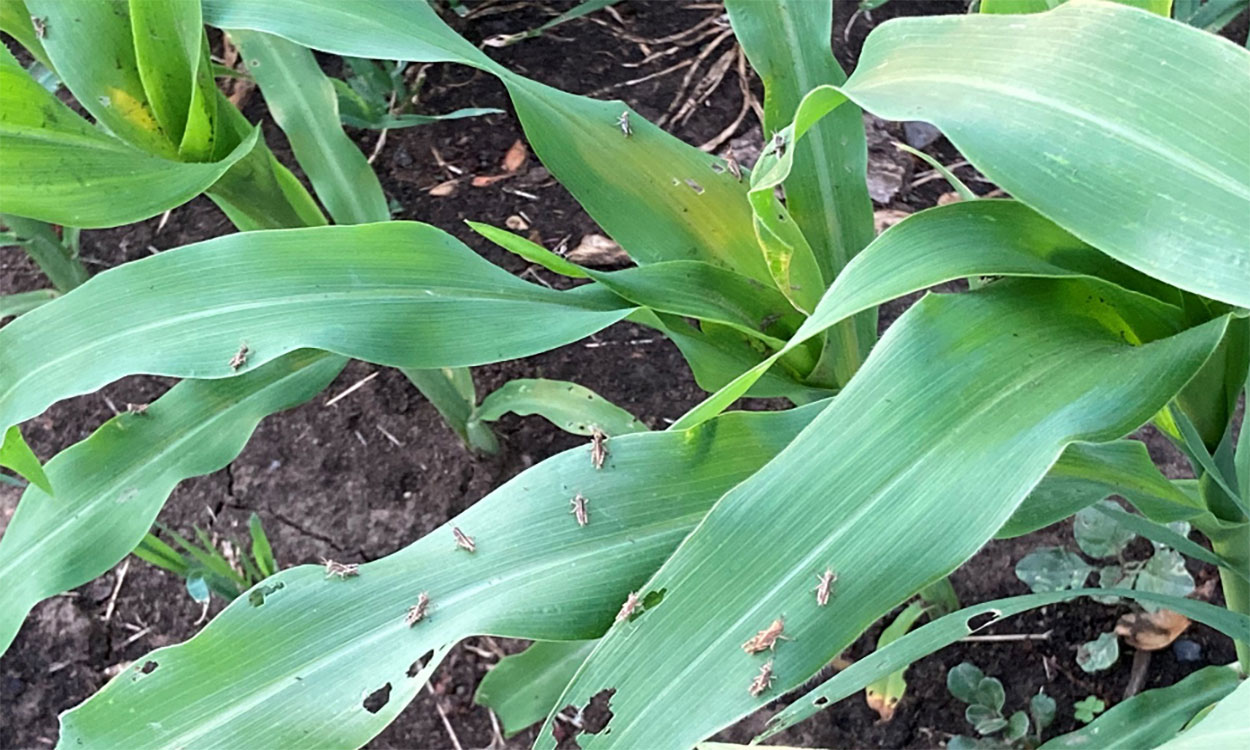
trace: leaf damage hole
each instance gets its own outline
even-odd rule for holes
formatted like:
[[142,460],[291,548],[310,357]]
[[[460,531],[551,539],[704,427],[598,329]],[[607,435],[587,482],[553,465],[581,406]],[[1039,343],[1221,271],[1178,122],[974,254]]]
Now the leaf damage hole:
[[365,710],[372,714],[378,713],[389,701],[392,688],[391,683],[387,682],[384,686],[365,697],[362,704]]
[[420,672],[430,661],[433,657],[434,653],[431,648],[424,654],[410,665],[406,673],[407,677],[412,678],[417,677]]
[[150,674],[158,668],[159,664],[151,660],[147,660],[142,666],[139,671],[145,675]]
[[248,596],[249,603],[254,607],[258,607],[263,605],[266,598],[286,586],[283,582],[279,581],[272,584],[262,585],[255,588]]
[[610,706],[611,697],[616,693],[615,688],[605,688],[594,695],[586,705],[580,709],[570,704],[561,709],[556,715],[556,720],[552,726],[552,733],[557,742],[556,750],[580,750],[580,746],[576,741],[576,737],[582,733],[598,734],[606,729],[613,716]]
[[660,589],[651,591],[644,595],[642,599],[643,610],[649,610],[659,605],[663,600],[667,590],[665,587]]
[[1002,614],[1000,610],[990,610],[975,615],[968,618],[966,625],[969,633],[974,633],[996,623],[1000,619]]
[[829,698],[826,696],[818,696],[814,701],[814,705],[819,706],[823,706],[829,704]]

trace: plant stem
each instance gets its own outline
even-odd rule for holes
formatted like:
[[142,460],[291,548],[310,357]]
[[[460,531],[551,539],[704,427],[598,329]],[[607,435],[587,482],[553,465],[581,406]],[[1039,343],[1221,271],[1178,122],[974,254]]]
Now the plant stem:
[[[1204,530],[1210,540],[1215,553],[1225,558],[1241,571],[1241,576],[1231,570],[1221,567],[1219,571],[1226,607],[1232,611],[1250,616],[1250,572],[1250,524],[1244,523],[1218,530]],[[1250,643],[1236,639],[1234,642],[1240,670],[1243,675],[1250,674]]]
[[23,248],[48,278],[59,292],[66,293],[86,281],[88,277],[87,271],[75,254],[63,243],[51,224],[33,219],[0,213],[0,222],[8,226],[19,239]]

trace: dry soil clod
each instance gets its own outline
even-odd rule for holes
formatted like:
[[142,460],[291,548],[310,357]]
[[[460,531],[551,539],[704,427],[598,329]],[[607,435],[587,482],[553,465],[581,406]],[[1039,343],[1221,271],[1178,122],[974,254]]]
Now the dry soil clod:
[[589,522],[589,515],[587,507],[588,499],[579,493],[570,501],[572,507],[571,511],[580,527],[586,526]]
[[341,579],[349,577],[355,577],[359,575],[359,565],[354,563],[346,564],[323,558],[321,561],[325,568],[327,579],[336,576]]
[[428,592],[422,592],[419,596],[416,604],[410,607],[405,616],[405,623],[410,627],[420,622],[426,617],[429,604],[429,599]]
[[615,619],[617,623],[627,620],[635,611],[640,602],[640,600],[636,592],[631,592],[624,603]]
[[471,553],[475,552],[476,545],[474,540],[457,527],[453,527],[452,532],[458,547],[466,550]]
[[759,674],[752,681],[749,687],[750,696],[757,697],[772,686],[773,678],[773,661],[771,659],[762,665]]
[[818,606],[826,606],[828,603],[838,578],[837,573],[828,567],[823,574],[816,574],[819,582],[815,589],[817,602]]
[[742,649],[749,654],[757,653],[766,649],[774,650],[777,639],[786,640],[792,640],[783,635],[784,627],[783,618],[778,617],[766,629],[762,630],[743,644]]
[[631,136],[633,132],[630,123],[628,111],[623,111],[617,119],[617,123],[626,139]]
[[597,470],[601,470],[608,455],[607,444],[609,439],[607,434],[596,426],[592,430],[591,459],[593,467]]
[[250,349],[246,343],[245,343],[240,345],[239,349],[231,358],[228,364],[231,370],[236,371],[246,363]]

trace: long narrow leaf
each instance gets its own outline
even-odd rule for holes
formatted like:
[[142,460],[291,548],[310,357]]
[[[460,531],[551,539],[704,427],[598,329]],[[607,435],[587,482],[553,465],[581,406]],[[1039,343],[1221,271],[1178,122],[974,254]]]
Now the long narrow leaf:
[[25,441],[18,425],[13,425],[4,434],[0,441],[0,467],[8,467],[47,494],[52,494],[53,489],[37,457]]
[[[303,566],[283,571],[241,596],[190,641],[149,654],[80,706],[62,716],[61,747],[163,748],[185,746],[358,747],[382,730],[416,695],[452,644],[471,633],[568,641],[598,637],[608,626],[622,603],[672,551],[717,498],[776,454],[823,407],[815,405],[790,412],[733,414],[689,432],[648,432],[614,438],[612,471],[594,469],[584,449],[572,449],[523,472],[436,531],[391,556],[361,566],[358,577],[328,579],[321,567]],[[589,524],[581,527],[569,512],[569,501],[576,491],[589,498]],[[424,618],[410,624],[405,615],[423,592],[429,595]],[[475,538],[476,553],[456,548],[452,526]],[[382,688],[389,697],[384,706],[367,710],[362,699]],[[148,675],[140,669],[149,660],[158,666]]]
[[489,708],[497,714],[503,726],[505,737],[509,737],[546,718],[580,665],[593,650],[596,640],[578,641],[538,641],[519,654],[504,657],[484,676],[475,693],[474,702]]
[[[887,610],[968,559],[995,533],[1070,442],[1118,438],[1147,420],[1191,378],[1215,349],[1226,327],[1227,318],[1143,346],[1131,346],[1101,323],[1088,283],[1074,280],[999,282],[975,294],[926,296],[895,323],[849,385],[776,459],[721,499],[645,588],[666,591],[663,603],[605,636],[559,702],[583,707],[601,690],[612,689],[610,734],[578,735],[580,747],[691,745],[809,678]],[[742,644],[776,619],[783,617],[788,640],[767,656],[744,654]],[[811,580],[828,567],[838,572],[838,590],[826,608],[818,605]],[[747,691],[770,658],[774,688],[762,694]],[[910,550],[907,566],[881,567],[882,549]],[[536,747],[554,748],[550,718]],[[933,409],[933,403],[958,404],[961,408]]]
[[[34,485],[26,490],[0,541],[0,578],[7,584],[0,588],[0,653],[8,647],[30,608],[43,599],[82,584],[109,570],[142,540],[173,487],[182,479],[215,471],[234,459],[261,418],[310,398],[331,381],[344,364],[341,359],[319,352],[295,352],[242,377],[211,381],[184,380],[142,413],[124,413],[106,423],[88,438],[57,455],[45,467],[58,494],[50,496]],[[55,557],[57,565],[39,564]]]
[[[1204,602],[1128,589],[1081,589],[1013,597],[984,603],[963,609],[928,624],[858,661],[803,696],[771,719],[767,730],[756,739],[761,740],[786,729],[853,694],[881,675],[902,667],[980,630],[1018,614],[1045,606],[1086,596],[1114,595],[1166,607],[1219,630],[1233,638],[1250,633],[1250,618]],[[993,616],[986,622],[983,616],[988,614]]]
[[38,414],[56,400],[93,390],[126,374],[145,373],[215,379],[243,372],[299,348],[315,348],[397,367],[465,366],[525,356],[573,341],[624,318],[632,308],[608,291],[592,287],[561,293],[522,281],[494,266],[445,233],[427,225],[404,222],[244,233],[186,246],[106,271],[72,292],[0,328],[0,425],[7,426]]

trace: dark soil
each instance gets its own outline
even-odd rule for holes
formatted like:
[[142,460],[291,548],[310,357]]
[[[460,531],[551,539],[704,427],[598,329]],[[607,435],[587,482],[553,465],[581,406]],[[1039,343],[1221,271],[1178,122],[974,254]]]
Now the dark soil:
[[[504,450],[496,458],[470,456],[427,401],[396,371],[354,362],[327,391],[309,403],[263,421],[241,456],[226,469],[179,485],[159,520],[187,535],[195,524],[225,536],[244,536],[249,513],[261,515],[282,566],[314,562],[321,556],[356,563],[385,556],[427,533],[523,469],[580,441],[538,418],[507,417],[495,426]],[[183,640],[199,630],[200,607],[189,598],[180,579],[133,559],[91,583],[38,605],[0,664],[0,748],[51,747],[57,735],[57,714],[90,696],[124,665],[157,647]],[[1086,675],[1074,664],[1075,647],[1112,627],[1124,609],[1082,601],[1027,614],[994,628],[997,633],[1049,633],[1048,639],[958,644],[911,666],[908,693],[892,722],[881,725],[860,697],[849,699],[775,739],[778,743],[819,747],[936,747],[956,733],[970,733],[960,704],[945,692],[945,670],[967,659],[1005,682],[1008,712],[1023,707],[1040,688],[1059,702],[1053,734],[1075,728],[1071,704],[1089,694],[1115,704],[1129,678],[1129,655],[1108,672]],[[600,230],[572,198],[534,163],[516,180],[435,198],[427,190],[447,178],[432,153],[470,173],[495,174],[508,147],[523,134],[509,113],[390,132],[375,166],[400,218],[426,221],[451,232],[492,261],[516,273],[534,274],[525,262],[486,243],[461,223],[466,217],[502,226],[509,216],[524,214],[547,246]],[[622,323],[586,341],[528,359],[474,369],[481,395],[518,376],[565,379],[584,384],[660,429],[702,398],[676,348],[645,329]],[[621,66],[642,59],[640,48],[595,23],[602,13],[490,54],[514,70],[571,92],[584,93],[658,71],[702,47],[636,69]],[[424,692],[370,748],[440,748],[452,745],[434,704],[440,701],[463,747],[485,747],[493,738],[488,713],[472,703],[473,690],[494,659],[462,646],[453,651],[431,682],[436,698]],[[157,219],[116,229],[83,232],[83,255],[93,272],[173,247],[231,232],[232,226],[208,200],[199,198],[175,210],[162,232]],[[86,437],[118,407],[152,400],[172,383],[138,376],[57,405],[26,426],[25,433],[42,459]],[[1012,572],[1015,562],[1036,546],[1071,541],[1066,523],[1020,540],[991,543],[952,577],[965,604],[1026,592]],[[490,106],[511,110],[503,88],[494,78],[461,67],[430,66],[421,111]],[[843,41],[855,2],[837,2],[834,38],[838,60],[849,69],[868,30],[892,15],[964,11],[964,2],[896,3],[859,17]],[[707,3],[625,2],[617,10],[636,36],[656,38],[687,28],[713,13]],[[732,73],[675,133],[690,143],[704,143],[734,119],[743,101]],[[1186,636],[1203,646],[1200,662],[1180,664],[1170,650],[1154,654],[1146,687],[1167,686],[1201,665],[1225,663],[1234,658],[1229,641],[1197,625]],[[669,109],[684,72],[610,91],[653,120]],[[471,41],[535,26],[552,15],[536,6],[454,23]],[[0,292],[25,291],[45,284],[35,267],[18,251],[0,254]],[[890,208],[913,210],[933,204],[945,189],[937,180],[910,191],[905,179]],[[253,121],[265,119],[265,136],[281,160],[295,167],[281,132],[267,120],[259,95],[244,110]],[[722,734],[722,739],[747,742],[773,711],[766,710]],[[0,484],[0,529],[15,509],[20,492]],[[1146,438],[1172,470],[1187,469],[1156,435]],[[326,400],[380,368],[378,376],[332,407]],[[846,654],[853,659],[872,650],[880,624]],[[747,117],[735,137],[763,140],[753,117]],[[948,164],[959,157],[943,139],[928,148]],[[365,153],[372,153],[378,134],[353,132]],[[905,309],[911,298],[883,309],[883,326]],[[533,730],[509,741],[508,747],[528,747]],[[1194,567],[1200,585],[1215,576],[1211,569]],[[536,200],[503,191],[517,186]],[[214,598],[210,616],[224,606]],[[510,652],[524,644],[504,642]]]

